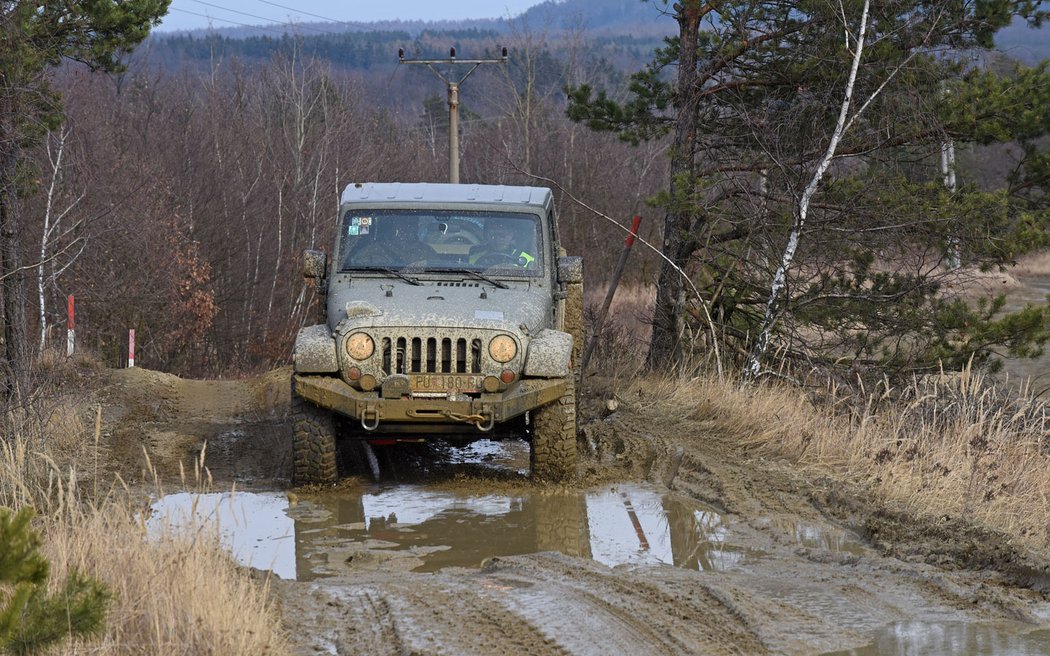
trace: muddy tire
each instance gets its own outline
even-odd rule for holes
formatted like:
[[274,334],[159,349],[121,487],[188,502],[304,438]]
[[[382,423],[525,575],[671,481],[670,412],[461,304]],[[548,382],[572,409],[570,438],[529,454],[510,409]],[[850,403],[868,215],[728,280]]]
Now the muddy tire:
[[571,359],[574,368],[578,369],[581,362],[585,340],[585,335],[583,313],[584,304],[583,287],[582,283],[567,284],[567,295],[563,330],[573,336],[573,347]]
[[338,476],[337,471],[336,426],[333,414],[299,397],[293,390],[291,398],[291,412],[293,459],[293,484],[330,484],[336,482]]
[[558,482],[570,480],[575,477],[577,464],[576,425],[576,397],[574,376],[569,376],[566,393],[557,400],[532,412],[531,476],[535,480]]

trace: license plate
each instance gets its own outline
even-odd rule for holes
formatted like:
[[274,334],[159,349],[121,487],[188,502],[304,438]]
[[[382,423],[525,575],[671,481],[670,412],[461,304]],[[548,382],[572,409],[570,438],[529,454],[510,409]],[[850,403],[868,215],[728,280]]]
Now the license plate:
[[481,390],[483,377],[475,375],[449,374],[415,374],[410,377],[410,386],[413,391],[449,391],[454,390],[462,392],[476,392]]

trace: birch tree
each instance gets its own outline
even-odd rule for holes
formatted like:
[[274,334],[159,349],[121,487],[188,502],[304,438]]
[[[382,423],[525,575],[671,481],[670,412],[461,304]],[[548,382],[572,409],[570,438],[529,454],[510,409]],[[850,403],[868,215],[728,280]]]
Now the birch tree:
[[746,377],[752,379],[757,377],[762,362],[766,355],[773,323],[776,319],[780,295],[784,287],[787,271],[792,266],[809,210],[810,204],[827,170],[835,156],[842,137],[849,125],[859,116],[885,85],[880,86],[856,113],[850,116],[856,79],[864,54],[869,11],[869,0],[864,0],[856,34],[852,33],[842,3],[843,26],[847,51],[852,50],[852,59],[840,109],[832,134],[826,149],[801,196],[785,249],[780,259],[780,263],[774,274],[761,327],[745,369]]
[[71,131],[66,125],[47,135],[45,146],[48,168],[45,173],[48,178],[46,185],[43,219],[36,276],[36,281],[39,318],[39,336],[38,353],[43,353],[46,347],[49,329],[47,292],[83,251],[85,244],[83,239],[77,238],[66,241],[65,237],[77,229],[81,221],[74,221],[72,225],[67,225],[70,214],[84,198],[83,190],[65,201],[63,194],[68,142]]

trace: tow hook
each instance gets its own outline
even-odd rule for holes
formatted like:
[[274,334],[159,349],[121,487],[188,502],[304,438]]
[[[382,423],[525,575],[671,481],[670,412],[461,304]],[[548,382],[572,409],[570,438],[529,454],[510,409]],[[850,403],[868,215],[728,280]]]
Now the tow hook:
[[490,411],[488,415],[488,421],[483,426],[482,421],[475,422],[476,427],[483,432],[487,432],[492,430],[495,423],[494,414]]
[[375,406],[367,405],[361,415],[361,425],[364,430],[369,432],[373,431],[378,427],[380,420],[378,409]]

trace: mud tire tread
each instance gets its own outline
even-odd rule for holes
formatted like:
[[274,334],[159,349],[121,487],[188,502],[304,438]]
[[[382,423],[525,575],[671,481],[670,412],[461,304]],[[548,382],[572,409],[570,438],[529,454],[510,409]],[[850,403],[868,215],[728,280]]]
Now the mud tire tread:
[[291,411],[293,462],[293,484],[299,485],[310,484],[333,484],[338,479],[335,418],[332,413],[313,404],[297,395],[293,389],[291,400]]
[[566,393],[555,401],[537,409],[532,414],[532,441],[530,457],[532,479],[553,482],[571,481],[576,476],[577,462],[576,419],[577,405],[574,376],[569,376]]

